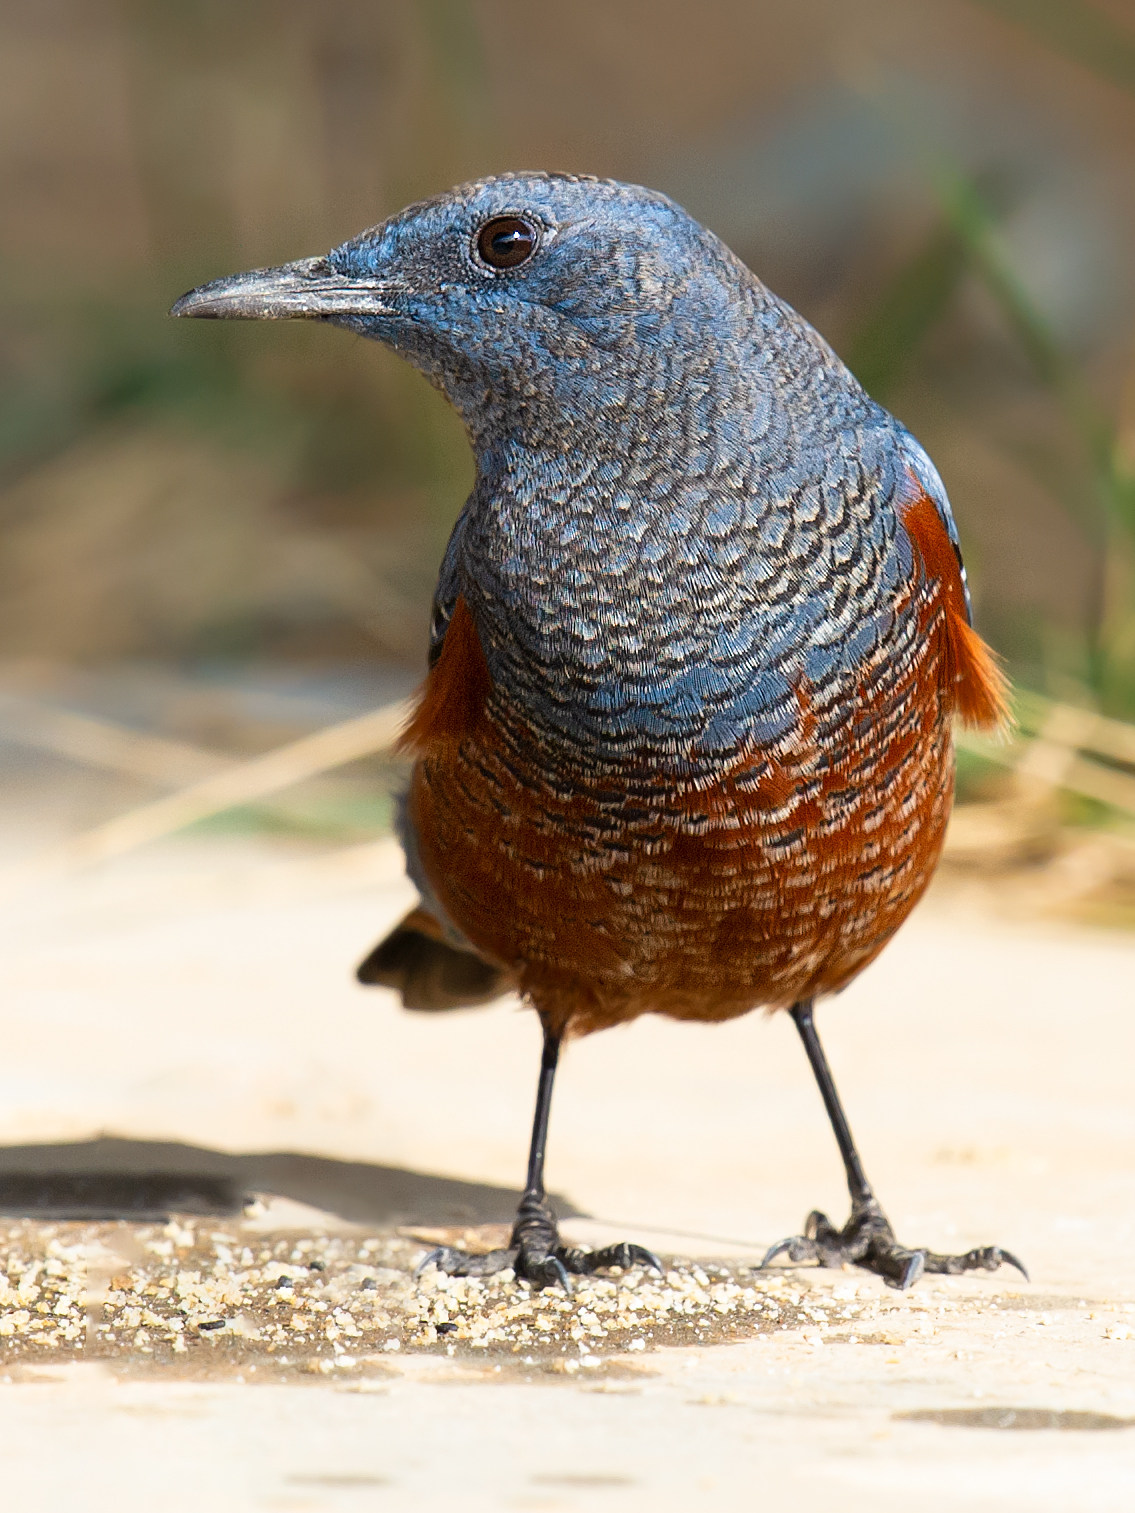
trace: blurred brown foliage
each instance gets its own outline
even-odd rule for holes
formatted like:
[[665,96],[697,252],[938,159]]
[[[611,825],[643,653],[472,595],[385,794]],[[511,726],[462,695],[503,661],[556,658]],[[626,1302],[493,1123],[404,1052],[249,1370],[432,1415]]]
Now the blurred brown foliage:
[[163,313],[181,290],[220,273],[322,251],[418,197],[470,176],[521,167],[561,168],[648,182],[683,201],[824,331],[876,395],[908,422],[939,462],[960,518],[982,626],[1031,685],[1135,713],[1135,379],[1131,326],[1135,195],[1135,18],[1125,0],[723,0],[694,7],[658,0],[538,8],[511,0],[244,0],[6,0],[0,25],[0,656],[68,659],[261,657],[417,660],[436,561],[472,474],[459,424],[427,384],[378,347],[312,326],[178,326]]

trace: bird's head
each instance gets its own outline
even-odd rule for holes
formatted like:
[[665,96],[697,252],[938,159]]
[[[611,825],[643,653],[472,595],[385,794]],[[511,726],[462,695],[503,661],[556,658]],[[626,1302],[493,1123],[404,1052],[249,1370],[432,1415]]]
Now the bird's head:
[[502,410],[547,423],[548,411],[586,400],[587,407],[627,404],[628,390],[670,350],[705,344],[707,324],[725,316],[742,281],[760,287],[721,242],[663,195],[635,186],[569,175],[513,174],[466,185],[407,209],[322,256],[223,278],[189,292],[172,307],[174,316],[257,319],[317,319],[350,328],[400,351],[444,389],[475,432],[491,430]]

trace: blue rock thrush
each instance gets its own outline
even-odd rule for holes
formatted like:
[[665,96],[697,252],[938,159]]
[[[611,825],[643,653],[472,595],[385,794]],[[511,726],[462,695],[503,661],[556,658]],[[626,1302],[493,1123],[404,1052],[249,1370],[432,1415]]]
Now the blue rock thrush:
[[477,481],[450,538],[435,597],[427,677],[403,746],[415,758],[401,832],[421,903],[361,966],[361,980],[397,987],[407,1008],[446,1009],[517,991],[538,1011],[545,1039],[526,1189],[509,1248],[482,1257],[443,1247],[428,1257],[449,1273],[484,1274],[509,1266],[538,1285],[612,1265],[657,1264],[633,1244],[587,1252],[563,1246],[545,1195],[542,1166],[552,1083],[561,1041],[651,1013],[717,1023],[763,1005],[792,1013],[820,1087],[847,1171],[852,1216],[841,1230],[820,1213],[766,1256],[867,1267],[901,1288],[921,1274],[1020,1264],[993,1245],[953,1257],[900,1245],[864,1174],[813,1023],[813,999],[840,990],[878,954],[922,895],[938,859],[953,795],[952,719],[993,726],[1004,716],[1004,682],[972,625],[956,529],[940,476],[910,432],[870,399],[817,332],[755,277],[722,242],[658,192],[584,177],[531,172],[475,182],[410,208],[321,257],[217,280],[184,296],[172,313],[206,318],[321,319],[384,342],[423,371],[461,413],[476,457]]

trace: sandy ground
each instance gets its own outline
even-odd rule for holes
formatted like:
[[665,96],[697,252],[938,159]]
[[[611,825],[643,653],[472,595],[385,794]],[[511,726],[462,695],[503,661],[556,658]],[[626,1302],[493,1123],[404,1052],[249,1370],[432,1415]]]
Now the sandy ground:
[[[1028,1261],[1030,1284],[1010,1273],[922,1283],[902,1298],[862,1275],[796,1271],[781,1282],[797,1301],[777,1322],[727,1343],[666,1344],[567,1339],[536,1353],[364,1340],[347,1366],[251,1374],[228,1326],[177,1355],[136,1347],[129,1332],[101,1352],[90,1347],[122,1269],[173,1234],[163,1264],[177,1272],[178,1225],[39,1228],[39,1243],[88,1247],[76,1304],[87,1332],[69,1351],[24,1354],[0,1336],[0,1446],[8,1507],[191,1510],[409,1508],[523,1509],[729,1507],[770,1499],[794,1509],[1130,1509],[1135,1497],[1135,1111],[1131,1102],[1135,942],[1125,936],[995,922],[971,898],[931,898],[880,961],[818,1017],[869,1172],[903,1239],[945,1250],[998,1241]],[[198,1241],[246,1246],[253,1264],[305,1241],[358,1247],[397,1235],[411,1261],[417,1233],[505,1219],[524,1163],[538,1046],[535,1022],[511,1003],[449,1016],[414,1016],[352,981],[351,968],[409,899],[392,845],[382,842],[328,854],[279,840],[185,839],[7,903],[0,926],[0,1184],[46,1172],[180,1172],[270,1196],[258,1211],[196,1224]],[[692,1264],[725,1261],[743,1286],[764,1245],[797,1228],[812,1205],[842,1216],[847,1205],[833,1142],[791,1023],[756,1015],[714,1030],[647,1021],[570,1048],[557,1091],[548,1174],[578,1242],[628,1236]]]

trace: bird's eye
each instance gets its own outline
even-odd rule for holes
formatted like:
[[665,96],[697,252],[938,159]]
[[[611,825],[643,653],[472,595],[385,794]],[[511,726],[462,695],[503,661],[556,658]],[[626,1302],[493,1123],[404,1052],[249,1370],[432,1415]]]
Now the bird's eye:
[[511,269],[527,261],[537,249],[539,238],[537,228],[526,219],[509,216],[493,218],[483,226],[477,237],[477,250],[482,260],[491,267],[499,269]]

